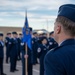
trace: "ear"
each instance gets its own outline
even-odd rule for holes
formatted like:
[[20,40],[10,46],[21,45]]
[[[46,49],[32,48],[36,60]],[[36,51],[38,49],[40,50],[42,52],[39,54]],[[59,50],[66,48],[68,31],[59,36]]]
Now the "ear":
[[61,31],[61,25],[57,25],[57,29],[56,32],[58,35]]

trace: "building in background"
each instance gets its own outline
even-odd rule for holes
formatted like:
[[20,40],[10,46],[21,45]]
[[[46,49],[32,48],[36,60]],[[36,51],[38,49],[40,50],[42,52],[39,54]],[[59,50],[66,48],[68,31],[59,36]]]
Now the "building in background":
[[39,33],[37,34],[44,33],[49,33],[47,30],[43,29],[37,29],[33,31]]
[[0,27],[0,33],[1,31],[4,35],[5,37],[7,33],[10,32],[16,31],[17,33],[21,33],[22,29],[21,27]]
[[[16,31],[18,34],[21,33],[22,33],[22,28],[20,27],[0,27],[0,33],[1,31],[4,35],[5,37],[7,33],[10,32]],[[47,30],[43,29],[36,29],[34,30],[33,31],[33,32],[37,32],[38,34],[43,33],[49,33]]]

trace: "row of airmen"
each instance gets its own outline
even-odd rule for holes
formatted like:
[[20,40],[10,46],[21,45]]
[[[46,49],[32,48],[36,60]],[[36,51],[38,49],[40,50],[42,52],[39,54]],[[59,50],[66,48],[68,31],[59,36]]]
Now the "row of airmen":
[[[28,69],[28,75],[33,75],[32,68],[33,70],[33,65],[36,65],[38,63],[37,58],[39,58],[40,64],[40,75],[44,75],[44,67],[43,63],[45,54],[50,50],[53,48],[55,48],[58,44],[54,41],[53,34],[55,32],[51,32],[50,35],[50,36],[51,37],[47,38],[47,34],[45,33],[38,35],[37,32],[34,32],[32,36],[33,36],[32,39],[32,50],[31,50],[28,48],[27,52],[28,50],[28,57],[27,56],[26,54],[25,56],[25,46],[26,44],[22,42],[22,34],[19,34],[19,38],[17,32],[12,32],[12,36],[11,38],[11,33],[7,33],[7,35],[5,39],[6,51],[6,63],[9,63],[9,57],[10,59],[10,72],[14,72],[19,70],[17,68],[16,70],[17,60],[22,60],[22,75],[25,75],[25,58],[28,58]],[[3,60],[4,56],[3,51],[4,44],[3,39],[3,35],[4,34],[0,33],[0,71],[1,75],[7,75],[3,73]],[[32,29],[30,29],[31,33],[32,35]],[[19,54],[22,53],[22,56]]]
[[[17,60],[19,56],[20,51],[18,50],[19,48],[19,43],[18,43],[20,39],[21,38],[17,38],[17,33],[16,32],[12,32],[12,36],[11,38],[11,33],[7,33],[7,35],[4,42],[3,37],[4,39],[3,34],[4,33],[0,33],[0,75],[6,75],[3,71],[3,66],[4,52],[4,46],[6,46],[6,63],[9,63],[9,56],[10,58],[10,72],[18,71],[16,68]],[[20,35],[21,37],[21,34]]]

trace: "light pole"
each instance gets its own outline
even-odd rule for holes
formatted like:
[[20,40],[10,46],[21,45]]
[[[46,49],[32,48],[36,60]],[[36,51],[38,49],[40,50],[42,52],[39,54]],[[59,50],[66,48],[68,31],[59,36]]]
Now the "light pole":
[[48,30],[48,19],[46,20],[47,24],[47,32]]

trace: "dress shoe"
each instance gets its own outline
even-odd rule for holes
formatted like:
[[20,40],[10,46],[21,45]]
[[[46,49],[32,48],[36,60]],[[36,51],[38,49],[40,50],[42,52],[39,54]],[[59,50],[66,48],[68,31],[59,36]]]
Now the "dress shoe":
[[20,71],[17,69],[15,69],[15,71]]
[[3,73],[0,75],[8,75],[4,73]]
[[16,71],[9,71],[13,73]]

